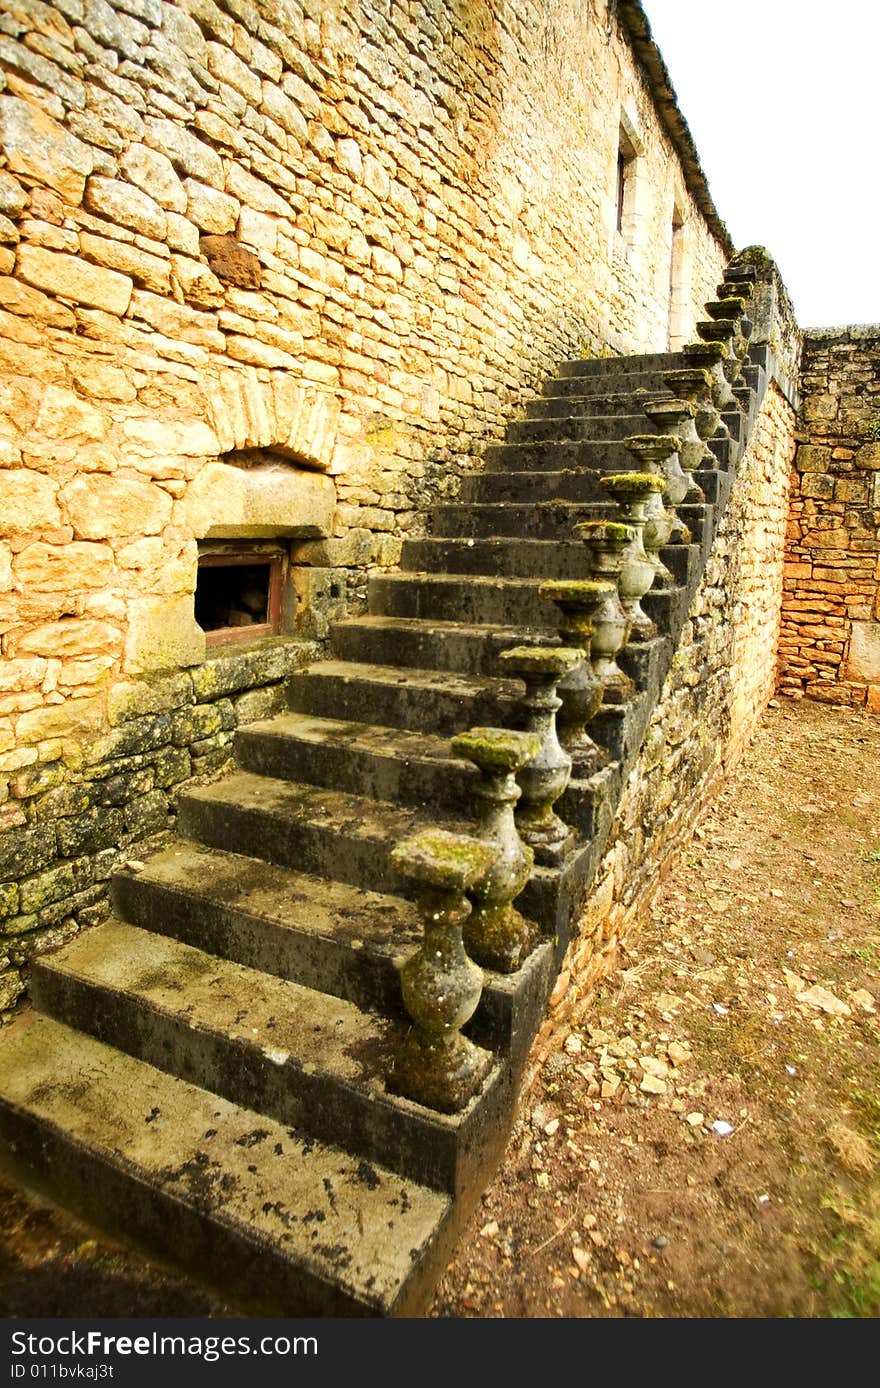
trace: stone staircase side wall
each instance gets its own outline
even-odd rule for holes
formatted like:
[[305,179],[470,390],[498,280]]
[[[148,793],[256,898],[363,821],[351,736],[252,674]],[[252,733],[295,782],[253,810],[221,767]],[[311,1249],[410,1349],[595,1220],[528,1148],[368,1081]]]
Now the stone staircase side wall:
[[803,403],[793,468],[781,632],[779,689],[786,694],[841,705],[863,706],[880,713],[880,324],[807,331],[805,335],[802,378]]
[[776,381],[771,381],[734,481],[731,496],[640,753],[624,787],[611,839],[565,960],[546,1021],[533,1050],[532,1066],[549,1050],[557,1033],[586,1013],[597,982],[619,964],[620,948],[650,905],[664,876],[750,739],[774,690],[790,465],[794,447],[795,409]]

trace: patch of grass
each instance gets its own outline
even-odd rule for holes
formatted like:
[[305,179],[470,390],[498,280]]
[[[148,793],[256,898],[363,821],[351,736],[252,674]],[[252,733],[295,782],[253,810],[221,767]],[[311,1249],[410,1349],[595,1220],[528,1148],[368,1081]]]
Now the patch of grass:
[[880,1094],[856,1088],[852,1093],[852,1099],[857,1116],[864,1131],[880,1145]]
[[863,861],[870,863],[880,863],[880,848],[871,850],[863,854]]
[[822,1261],[827,1267],[827,1272],[817,1280],[816,1287],[825,1304],[825,1310],[818,1312],[830,1318],[873,1318],[880,1314],[880,1191],[875,1187],[869,1191],[866,1203],[857,1207],[847,1198],[839,1195],[826,1198],[823,1204],[840,1222],[840,1227]]

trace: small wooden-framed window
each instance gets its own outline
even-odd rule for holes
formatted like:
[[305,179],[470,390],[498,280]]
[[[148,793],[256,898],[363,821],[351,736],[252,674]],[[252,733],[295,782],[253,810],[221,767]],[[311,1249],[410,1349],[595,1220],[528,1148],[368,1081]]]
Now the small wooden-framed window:
[[195,598],[195,620],[202,627],[209,643],[248,640],[279,633],[281,628],[286,560],[285,552],[279,546],[244,546],[240,545],[207,547],[199,554]]

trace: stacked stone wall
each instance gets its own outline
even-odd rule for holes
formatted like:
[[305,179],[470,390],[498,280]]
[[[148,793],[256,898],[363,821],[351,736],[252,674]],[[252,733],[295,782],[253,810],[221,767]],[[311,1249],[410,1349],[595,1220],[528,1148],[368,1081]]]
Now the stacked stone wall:
[[[284,631],[307,642],[362,596],[369,567],[392,565],[432,499],[448,493],[563,357],[666,347],[673,213],[682,226],[686,273],[676,281],[676,312],[688,322],[712,293],[728,247],[694,167],[671,141],[668,92],[659,115],[649,70],[635,54],[612,2],[388,4],[381,0],[6,0],[0,19],[0,809],[9,969],[49,938],[44,931],[87,917],[113,856],[166,818],[176,777],[220,752],[236,718],[199,690],[203,672],[215,667],[193,613],[199,543],[209,539],[276,539],[289,548],[290,576]],[[624,236],[615,229],[618,131],[624,118],[638,145]],[[144,748],[122,750],[133,717],[160,720]],[[161,749],[173,749],[174,774],[156,767]],[[274,698],[275,666],[260,679]]]
[[779,690],[795,697],[804,696],[836,704],[864,705],[880,713],[880,325],[809,331],[804,340],[802,385],[804,400],[793,472],[780,648]]
[[621,945],[651,903],[662,878],[750,740],[775,687],[777,651],[790,468],[795,445],[795,411],[790,399],[771,383],[734,482],[729,503],[637,761],[624,788],[612,836],[554,993],[552,1010],[538,1040],[533,1059],[538,1060],[550,1046],[558,1028],[585,1014],[596,983],[617,965]]

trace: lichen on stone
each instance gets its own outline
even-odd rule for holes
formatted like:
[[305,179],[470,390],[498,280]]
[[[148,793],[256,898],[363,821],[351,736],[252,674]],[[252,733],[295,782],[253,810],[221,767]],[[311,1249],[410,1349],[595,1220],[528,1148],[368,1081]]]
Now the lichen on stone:
[[666,479],[654,473],[633,471],[624,473],[612,474],[603,478],[602,484],[604,488],[615,494],[623,496],[636,496],[646,493],[663,491],[666,485]]
[[478,882],[493,866],[496,854],[491,846],[465,835],[429,829],[411,837],[395,847],[389,855],[389,861],[396,872],[414,882],[443,889],[462,891]]
[[583,649],[561,646],[546,647],[536,646],[519,646],[508,649],[500,655],[499,660],[514,673],[556,675],[560,676],[572,669],[584,659]]
[[512,772],[518,770],[536,755],[540,749],[541,738],[536,735],[507,729],[481,726],[473,728],[453,738],[451,744],[453,752],[473,762],[482,770],[490,772]]

